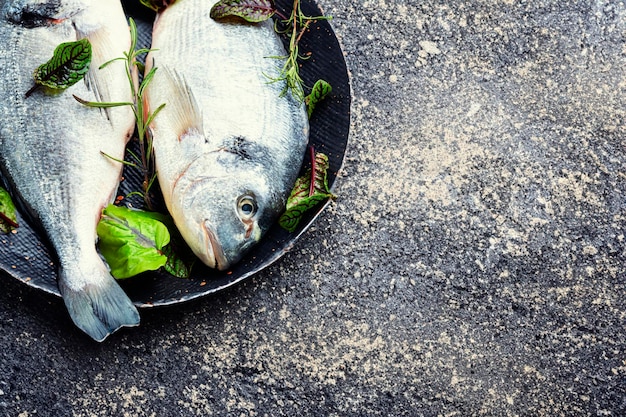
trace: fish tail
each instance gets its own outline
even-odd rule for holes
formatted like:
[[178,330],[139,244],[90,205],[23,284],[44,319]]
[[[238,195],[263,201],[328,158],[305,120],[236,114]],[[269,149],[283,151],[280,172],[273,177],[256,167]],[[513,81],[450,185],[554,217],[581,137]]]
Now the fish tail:
[[[139,314],[135,306],[107,270],[96,270],[97,277],[91,276],[85,284],[81,286],[70,285],[71,279],[64,270],[60,270],[59,283],[59,289],[71,318],[76,325],[93,339],[99,342],[103,341],[106,337],[120,328],[139,325]],[[74,274],[71,278],[77,278]]]

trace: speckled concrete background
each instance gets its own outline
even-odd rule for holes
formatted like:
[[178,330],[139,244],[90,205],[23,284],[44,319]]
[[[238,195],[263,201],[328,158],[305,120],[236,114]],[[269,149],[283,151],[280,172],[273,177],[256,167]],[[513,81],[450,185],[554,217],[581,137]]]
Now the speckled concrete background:
[[0,295],[0,415],[15,416],[441,416],[626,416],[626,140],[624,92],[626,88],[626,6],[623,1],[499,0],[382,0],[376,1],[320,0],[344,46],[354,91],[351,144],[336,192],[341,197],[283,260],[251,280],[220,295],[178,307],[143,312],[141,328],[120,332],[101,345],[90,342],[71,325],[61,302],[10,280],[2,280],[6,290]]

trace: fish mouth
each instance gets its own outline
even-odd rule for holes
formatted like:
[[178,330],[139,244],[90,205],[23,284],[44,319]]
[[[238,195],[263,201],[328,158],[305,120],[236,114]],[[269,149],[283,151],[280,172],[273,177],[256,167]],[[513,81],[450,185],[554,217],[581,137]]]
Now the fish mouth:
[[227,269],[230,265],[226,257],[222,247],[211,225],[208,221],[204,221],[201,225],[205,238],[204,240],[205,244],[204,252],[198,256],[209,266],[222,271]]

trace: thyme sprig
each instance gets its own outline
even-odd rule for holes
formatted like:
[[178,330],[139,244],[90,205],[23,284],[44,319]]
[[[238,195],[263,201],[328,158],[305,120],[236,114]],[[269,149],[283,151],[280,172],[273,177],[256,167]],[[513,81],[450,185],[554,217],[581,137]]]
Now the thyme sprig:
[[[276,15],[280,17],[280,21],[275,22],[275,30],[281,34],[286,34],[289,38],[289,48],[287,56],[277,57],[272,58],[284,59],[284,62],[277,77],[269,79],[273,82],[285,82],[285,87],[281,94],[284,95],[290,91],[299,101],[304,101],[305,97],[304,81],[300,75],[300,65],[299,61],[308,59],[310,55],[301,55],[299,46],[301,40],[311,24],[320,20],[330,20],[333,16],[310,16],[306,15],[302,12],[300,0],[293,0],[293,7],[289,16],[285,16],[280,12],[276,10]],[[280,25],[284,26],[284,29],[280,29]]]

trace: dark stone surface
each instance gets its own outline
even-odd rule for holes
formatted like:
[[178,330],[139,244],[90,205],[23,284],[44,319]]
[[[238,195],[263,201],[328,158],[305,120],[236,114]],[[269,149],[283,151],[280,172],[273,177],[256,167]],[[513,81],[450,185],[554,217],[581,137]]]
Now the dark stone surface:
[[626,242],[626,163],[624,91],[626,87],[626,7],[623,1],[476,0],[462,1],[322,1],[318,4],[335,17],[333,25],[344,47],[354,89],[352,134],[347,159],[335,191],[340,198],[282,261],[235,289],[190,304],[142,312],[142,327],[120,332],[101,344],[94,344],[73,327],[60,300],[6,279],[0,299],[0,416],[200,416],[221,415],[244,416],[316,415],[335,416],[536,416],[626,416]]

